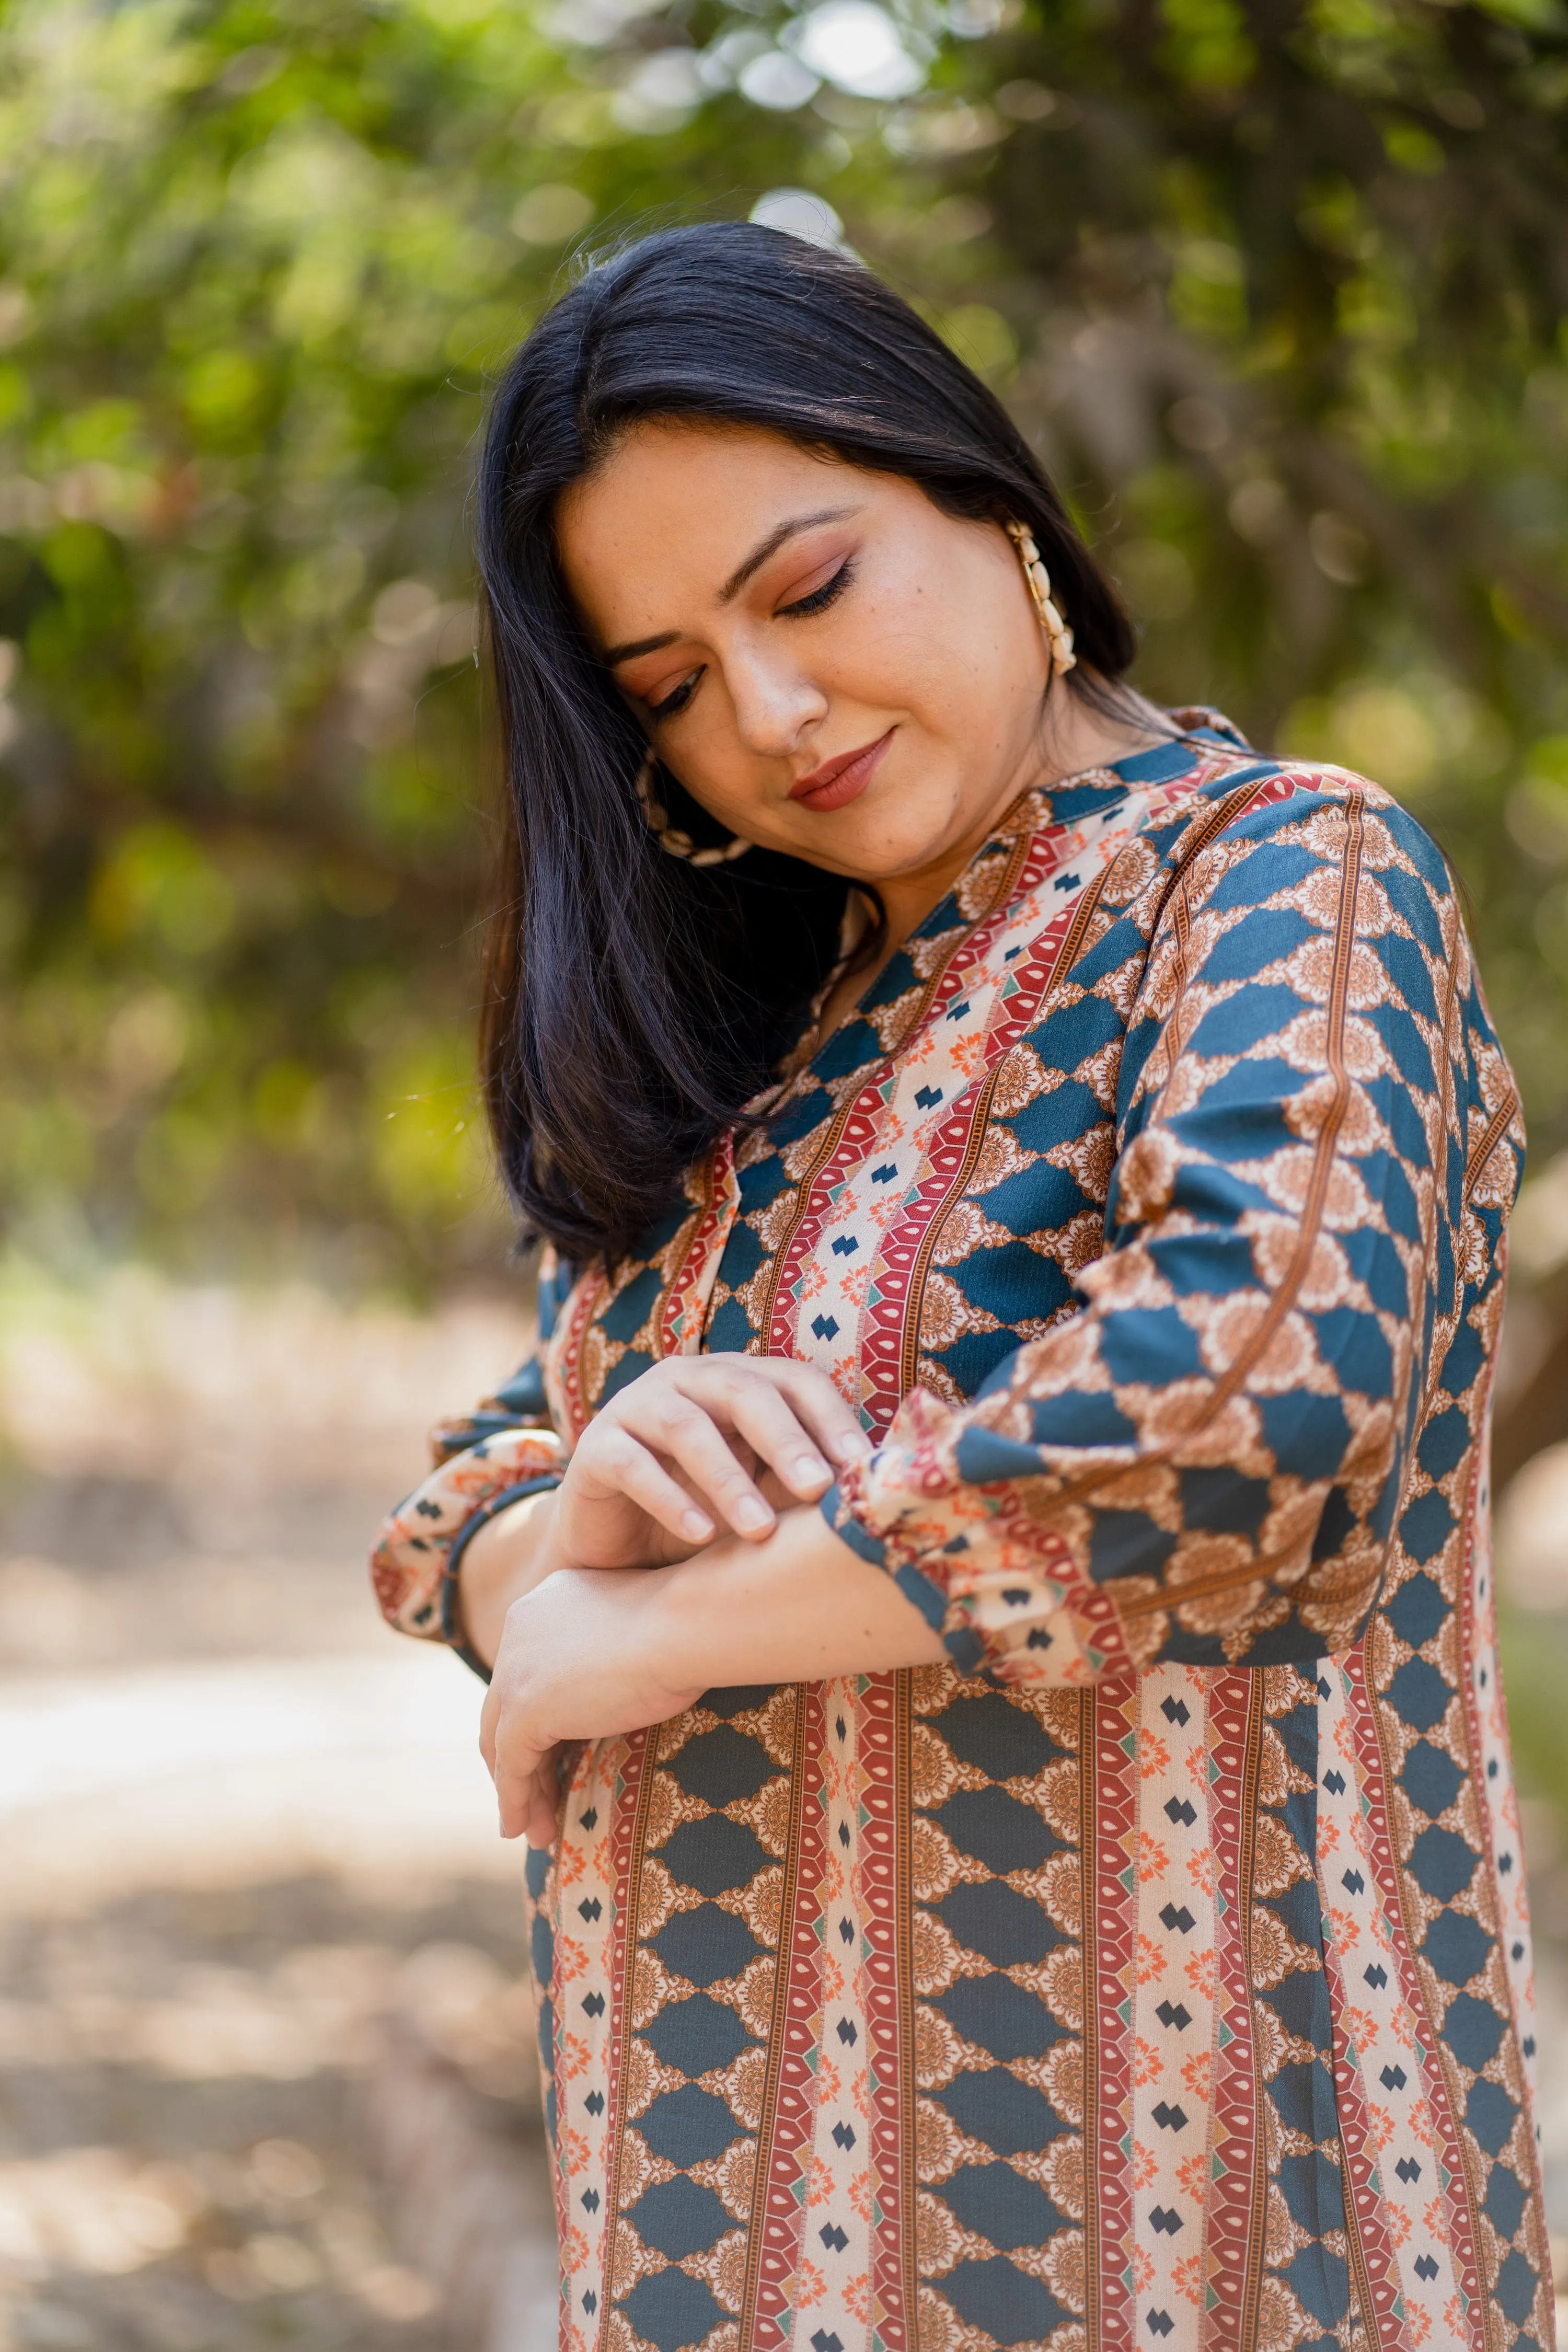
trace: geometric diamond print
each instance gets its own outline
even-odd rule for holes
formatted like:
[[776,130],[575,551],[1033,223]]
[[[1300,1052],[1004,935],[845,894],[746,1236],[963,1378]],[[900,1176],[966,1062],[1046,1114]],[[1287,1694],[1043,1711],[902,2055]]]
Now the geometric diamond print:
[[[1342,2347],[1359,2325],[1334,2220],[1373,2167],[1395,2223],[1413,2342],[1446,2342],[1447,2178],[1456,2166],[1484,2203],[1477,2291],[1511,2344],[1548,2340],[1523,2076],[1530,1959],[1491,1648],[1467,1580],[1507,1213],[1522,1149],[1501,1062],[1442,862],[1403,811],[1344,775],[1275,767],[1186,714],[1192,732],[1020,816],[870,983],[859,1013],[786,1070],[766,1120],[736,1135],[733,1161],[694,1169],[666,1224],[565,1302],[552,1380],[580,1423],[692,1328],[710,1352],[781,1349],[831,1370],[879,1442],[828,1504],[852,1549],[884,1566],[946,1639],[952,1664],[844,1683],[800,1717],[793,1690],[719,1688],[656,1737],[653,1783],[634,1743],[569,1756],[559,1854],[529,1865],[531,1919],[571,2232],[567,2305],[659,2352],[695,2352],[774,2277],[756,2231],[783,2193],[817,2283],[787,2320],[805,2352],[861,2352],[868,2240],[920,2213],[919,2244],[881,2250],[960,2352],[1018,2352],[1081,2326],[1079,2280],[1094,2276],[1109,2328],[1153,2348],[1184,2342],[1195,2263],[1222,2334],[1253,2242],[1239,2221],[1269,2206],[1259,2305]],[[440,1623],[439,1566],[465,1512],[502,1494],[526,1424],[500,1402],[401,1514],[427,1633]],[[1342,1974],[1379,2135],[1343,2102],[1330,1991]],[[1098,2103],[1099,2241],[1079,2239],[1086,2097]],[[1438,2143],[1423,2141],[1426,2066],[1445,2086]],[[1161,1034],[1166,971],[1180,968],[1180,1023]],[[1175,1397],[1204,1439],[1169,1450]],[[1257,2147],[1280,2151],[1276,2181],[1257,2179]]]

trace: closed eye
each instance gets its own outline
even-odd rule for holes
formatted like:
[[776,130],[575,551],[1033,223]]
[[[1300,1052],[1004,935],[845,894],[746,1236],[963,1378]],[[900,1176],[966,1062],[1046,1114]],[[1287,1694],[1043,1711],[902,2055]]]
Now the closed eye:
[[826,609],[836,601],[850,583],[854,575],[853,561],[847,558],[835,573],[818,588],[792,603],[781,605],[776,610],[776,617],[805,617]]
[[690,701],[703,671],[699,668],[683,680],[675,689],[659,702],[647,704],[650,715],[656,721],[666,719],[679,714]]
[[[775,608],[775,617],[805,618],[824,611],[837,601],[855,577],[853,558],[847,558],[828,579],[805,595]],[[700,667],[658,702],[647,704],[649,714],[656,723],[668,721],[681,713],[690,703],[705,669]]]

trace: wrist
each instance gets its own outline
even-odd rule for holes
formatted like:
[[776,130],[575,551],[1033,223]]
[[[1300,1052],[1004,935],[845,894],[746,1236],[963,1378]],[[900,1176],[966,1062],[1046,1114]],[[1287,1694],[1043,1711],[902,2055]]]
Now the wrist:
[[552,1541],[559,1490],[552,1486],[503,1506],[473,1530],[455,1564],[454,1619],[466,1645],[487,1667],[493,1664],[506,1617],[512,1604],[536,1587],[560,1563]]
[[645,1576],[647,1585],[659,1588],[646,1616],[648,1654],[661,1679],[674,1686],[717,1687],[807,1681],[945,1662],[947,1654],[941,1637],[882,1569],[866,1560],[834,1532],[815,1505],[784,1512],[773,1534],[761,1545],[731,1538],[713,1543],[687,1561]]
[[[730,1535],[715,1540],[684,1561],[643,1575],[649,1604],[646,1616],[647,1655],[660,1680],[676,1686],[725,1687],[771,1679],[792,1681],[810,1678],[811,1667],[799,1657],[801,1630],[794,1602],[803,1568],[825,1535],[837,1550],[815,1504],[784,1511],[771,1535],[760,1544]],[[779,1672],[769,1669],[777,1644]]]

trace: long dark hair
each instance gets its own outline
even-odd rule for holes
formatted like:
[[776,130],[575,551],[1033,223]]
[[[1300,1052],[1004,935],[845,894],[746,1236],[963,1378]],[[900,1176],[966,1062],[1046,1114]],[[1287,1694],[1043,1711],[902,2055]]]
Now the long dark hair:
[[[478,545],[506,769],[505,871],[492,935],[481,1046],[487,1100],[503,1175],[525,1231],[550,1238],[570,1260],[615,1259],[670,1213],[682,1176],[764,1082],[805,1002],[831,968],[847,886],[797,859],[757,849],[731,865],[699,869],[663,852],[647,831],[634,789],[645,746],[638,728],[588,644],[564,588],[553,528],[557,502],[637,419],[684,415],[765,429],[855,465],[907,477],[953,516],[1020,520],[1033,530],[1087,670],[1102,682],[1120,678],[1136,649],[1131,625],[1037,462],[999,402],[907,303],[853,258],[756,225],[716,224],[665,230],[589,264],[524,341],[506,369],[490,409],[477,488]],[[661,775],[659,794],[699,841],[715,838],[701,813]]]

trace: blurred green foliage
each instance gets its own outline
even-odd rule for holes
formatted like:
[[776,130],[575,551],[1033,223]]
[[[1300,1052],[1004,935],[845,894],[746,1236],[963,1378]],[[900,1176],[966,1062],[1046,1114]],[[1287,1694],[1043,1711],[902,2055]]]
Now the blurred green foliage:
[[819,191],[864,256],[915,298],[1009,401],[1074,499],[1147,630],[1142,682],[1168,698],[1219,700],[1260,740],[1346,760],[1407,796],[1454,856],[1471,892],[1490,987],[1540,1143],[1568,1143],[1568,29],[1561,0],[830,0],[801,12],[744,0],[6,0],[0,6],[0,1186],[23,1244],[36,1251],[151,1249],[188,1268],[290,1257],[350,1280],[434,1277],[495,1260],[506,1227],[486,1172],[471,1083],[474,938],[491,848],[463,502],[488,375],[543,305],[575,245],[657,218],[745,213],[771,190]]
[[1563,1811],[1568,1811],[1568,1726],[1561,1699],[1568,1666],[1568,1620],[1560,1612],[1503,1612],[1499,1629],[1502,1678],[1508,1694],[1510,1744],[1521,1794],[1545,1799]]

